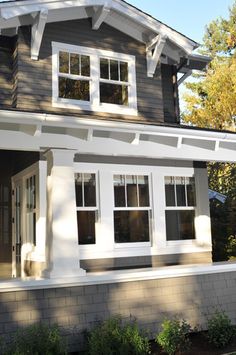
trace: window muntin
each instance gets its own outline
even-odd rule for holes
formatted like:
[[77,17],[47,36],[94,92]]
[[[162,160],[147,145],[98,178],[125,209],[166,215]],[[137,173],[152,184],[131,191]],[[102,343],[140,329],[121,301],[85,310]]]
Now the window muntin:
[[167,176],[165,179],[165,187],[166,209],[165,213],[166,221],[166,233],[167,241],[178,240],[190,240],[195,239],[195,231],[194,227],[195,209],[196,204],[195,183],[195,179],[192,177],[182,177]]
[[149,193],[149,180],[148,176],[142,175],[119,175],[117,174],[113,176],[114,194],[114,225],[115,243],[125,243],[150,242],[150,217],[151,211]]
[[124,113],[125,114],[137,115],[137,98],[136,87],[135,56],[92,48],[69,45],[61,43],[53,42],[53,106],[58,107],[64,107],[102,112]]
[[76,53],[72,53],[61,51],[59,53],[59,62],[58,85],[58,94],[59,98],[75,100],[84,101],[90,101],[90,57]]
[[97,208],[96,185],[96,175],[93,173],[77,173],[75,176],[75,183],[76,199],[77,213],[78,235],[78,240],[80,245],[95,244],[96,242],[95,229],[95,225],[97,217]]
[[128,84],[129,86],[128,79],[128,63],[122,61],[106,58],[100,58],[100,103],[109,103],[121,105],[128,105]]
[[26,222],[26,226],[27,240],[35,245],[36,245],[36,177],[37,176],[33,175],[32,176],[26,179],[26,217],[27,215]]

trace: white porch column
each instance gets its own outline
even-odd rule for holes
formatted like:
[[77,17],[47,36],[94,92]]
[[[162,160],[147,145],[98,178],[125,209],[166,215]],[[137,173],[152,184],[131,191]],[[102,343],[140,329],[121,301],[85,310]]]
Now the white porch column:
[[208,180],[207,169],[199,168],[195,168],[194,171],[195,180],[196,188],[196,207],[197,205],[196,212],[195,224],[196,234],[196,240],[199,245],[205,246],[209,246],[210,249],[212,244],[211,233],[211,229],[210,210],[209,206],[208,187]]
[[80,268],[79,249],[78,240],[76,206],[75,191],[74,160],[75,150],[52,149],[45,153],[48,162],[47,175],[47,254],[48,266],[47,271],[48,277],[52,278],[73,277],[85,275],[86,271]]

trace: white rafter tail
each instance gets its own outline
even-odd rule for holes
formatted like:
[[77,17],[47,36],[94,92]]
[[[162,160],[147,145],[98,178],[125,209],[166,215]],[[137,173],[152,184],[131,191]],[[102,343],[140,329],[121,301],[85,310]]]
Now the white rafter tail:
[[87,139],[86,140],[88,141],[92,141],[93,139],[93,128],[89,128],[87,131]]
[[189,76],[191,76],[193,71],[191,70],[187,71],[178,81],[178,83],[177,81],[178,86],[182,84]]
[[134,138],[132,142],[130,143],[134,145],[139,145],[140,141],[140,133],[136,133]]
[[221,141],[217,140],[216,139],[215,146],[214,150],[217,151],[219,150],[220,146],[220,142]]
[[[152,43],[148,45],[147,54],[147,76],[149,77],[153,77],[154,74],[158,63],[160,59],[161,55],[161,54],[166,43],[167,36],[163,36],[159,35],[159,37],[154,47]],[[151,49],[149,49],[153,47],[154,49],[155,50]]]
[[108,4],[103,5],[105,6],[99,7],[99,8],[95,13],[92,19],[92,28],[93,30],[97,30],[99,29],[101,25],[109,14],[110,12],[110,8]]
[[180,149],[182,146],[183,141],[183,137],[179,136],[181,137],[178,137],[177,144],[177,149]]
[[38,60],[39,53],[43,35],[48,15],[48,10],[44,9],[43,8],[38,14],[35,19],[35,21],[31,29],[31,59],[36,60]]

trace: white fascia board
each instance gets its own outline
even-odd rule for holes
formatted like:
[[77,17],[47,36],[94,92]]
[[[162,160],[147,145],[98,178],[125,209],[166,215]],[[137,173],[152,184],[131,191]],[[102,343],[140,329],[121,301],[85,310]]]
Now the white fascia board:
[[[188,38],[148,15],[126,3],[119,0],[111,0],[109,5],[111,9],[116,11],[122,14],[150,30],[155,34],[167,35],[170,40],[189,54],[196,48],[199,47],[197,43]],[[47,11],[66,8],[73,6],[79,7],[84,6],[106,6],[107,0],[74,0],[70,1],[48,0],[34,0],[32,1],[23,1],[4,3],[0,4],[1,11],[3,19],[8,19],[19,16],[40,11],[41,7],[45,7],[49,10]],[[122,22],[120,26],[122,27]]]
[[146,134],[154,136],[161,136],[181,138],[195,139],[214,142],[216,141],[236,143],[236,133],[223,132],[186,128],[180,128],[164,126],[159,126],[131,123],[103,120],[82,118],[78,117],[48,114],[16,111],[0,110],[0,123],[19,124],[26,124],[40,126],[45,126],[85,129],[93,128],[95,130],[107,131],[112,132],[117,132]]

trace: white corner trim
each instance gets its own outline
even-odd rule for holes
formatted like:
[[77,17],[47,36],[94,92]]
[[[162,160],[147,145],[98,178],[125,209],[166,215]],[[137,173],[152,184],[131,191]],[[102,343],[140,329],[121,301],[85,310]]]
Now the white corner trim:
[[31,59],[36,60],[38,60],[39,53],[43,35],[44,30],[47,20],[48,14],[48,10],[46,9],[42,9],[37,15],[31,28]]
[[[147,49],[147,56],[146,54],[147,62],[147,76],[149,77],[153,77],[154,74],[158,63],[160,59],[161,54],[166,43],[167,36],[163,36],[159,35],[159,36],[156,43],[152,44],[154,43],[149,44],[148,48]],[[153,54],[152,52],[152,48],[153,44],[155,46]]]

